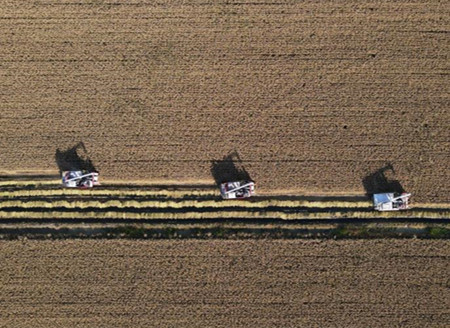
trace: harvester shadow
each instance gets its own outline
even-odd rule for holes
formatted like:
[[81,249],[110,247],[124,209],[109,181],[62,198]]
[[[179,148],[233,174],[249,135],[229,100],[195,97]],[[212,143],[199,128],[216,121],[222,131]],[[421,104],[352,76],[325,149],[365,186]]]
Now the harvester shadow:
[[90,158],[88,157],[87,152],[85,146],[83,142],[79,142],[79,143],[72,147],[66,150],[57,149],[55,155],[55,160],[58,166],[60,173],[64,171],[71,171],[86,170],[92,172],[98,172]]
[[368,197],[371,197],[373,194],[380,193],[390,192],[401,193],[405,192],[404,188],[398,180],[389,177],[389,175],[395,175],[395,171],[392,164],[388,163],[387,165],[379,169],[375,172],[363,178],[362,183]]
[[248,172],[247,172],[239,155],[235,150],[220,160],[216,160],[211,162],[210,170],[215,182],[218,186],[222,183],[226,182],[235,181],[245,180],[250,181],[252,180]]

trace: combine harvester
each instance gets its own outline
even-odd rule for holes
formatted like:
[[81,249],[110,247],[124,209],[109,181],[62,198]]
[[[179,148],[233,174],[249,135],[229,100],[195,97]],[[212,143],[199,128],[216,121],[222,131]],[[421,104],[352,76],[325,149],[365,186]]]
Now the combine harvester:
[[409,203],[411,195],[410,193],[379,193],[373,195],[374,209],[378,211],[392,211],[405,210],[409,209]]
[[223,199],[239,199],[248,198],[255,194],[255,183],[252,181],[236,181],[234,182],[226,182],[221,184],[220,187],[221,195]]
[[64,171],[62,174],[62,182],[64,187],[73,188],[91,188],[94,186],[99,185],[98,176],[99,178],[99,172],[91,172],[84,170],[80,171]]

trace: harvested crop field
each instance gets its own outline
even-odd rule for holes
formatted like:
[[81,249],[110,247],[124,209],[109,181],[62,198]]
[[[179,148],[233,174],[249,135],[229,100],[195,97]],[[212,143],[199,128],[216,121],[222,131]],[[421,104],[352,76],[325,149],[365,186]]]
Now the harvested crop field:
[[448,268],[450,264],[450,245],[448,241],[388,240],[365,241],[106,241],[20,241],[0,242],[0,325],[7,327],[260,327],[393,327],[397,326],[418,327],[442,327],[450,325]]
[[450,174],[448,168],[450,139],[449,88],[449,55],[450,6],[439,0],[417,2],[403,1],[286,1],[282,2],[252,1],[75,1],[13,1],[5,1],[0,8],[0,143],[1,147],[0,170],[58,170],[55,155],[82,141],[91,159],[104,178],[115,181],[144,180],[212,181],[211,164],[235,150],[260,192],[364,193],[363,178],[389,163],[395,168],[395,178],[420,202],[449,202]]

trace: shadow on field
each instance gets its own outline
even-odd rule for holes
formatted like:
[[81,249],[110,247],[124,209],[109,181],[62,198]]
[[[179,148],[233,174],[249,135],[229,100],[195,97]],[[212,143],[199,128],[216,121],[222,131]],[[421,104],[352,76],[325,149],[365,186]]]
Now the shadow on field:
[[242,163],[242,161],[239,155],[235,150],[220,160],[212,161],[210,170],[213,177],[217,185],[219,185],[224,182],[244,180],[252,180],[249,174],[245,169]]
[[61,174],[64,171],[68,171],[87,170],[91,172],[98,172],[94,165],[88,156],[85,146],[83,142],[79,142],[78,144],[73,147],[63,151],[59,149],[56,150],[55,159]]
[[367,196],[371,197],[372,195],[377,193],[392,192],[396,192],[401,193],[406,192],[398,180],[394,179],[395,171],[391,163],[379,169],[375,172],[363,178],[362,182]]

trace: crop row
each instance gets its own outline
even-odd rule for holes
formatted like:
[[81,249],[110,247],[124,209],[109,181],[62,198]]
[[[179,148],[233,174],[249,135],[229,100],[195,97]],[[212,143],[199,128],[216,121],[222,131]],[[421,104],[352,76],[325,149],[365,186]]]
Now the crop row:
[[0,191],[0,197],[10,198],[19,197],[37,197],[60,196],[101,196],[122,197],[137,196],[135,197],[158,196],[162,196],[178,198],[188,196],[213,196],[219,194],[213,190],[170,190],[166,189],[148,190],[132,190],[104,189],[92,189],[88,190],[68,189],[62,189],[44,189],[24,190]]
[[23,211],[0,211],[0,219],[81,219],[85,218],[94,219],[163,219],[167,220],[172,219],[230,219],[234,218],[245,219],[280,219],[287,220],[310,219],[368,219],[379,218],[388,219],[392,218],[399,219],[405,218],[426,219],[441,219],[450,216],[450,211],[442,212],[429,212],[425,211],[419,212],[402,212],[398,213],[390,212],[375,212],[353,211],[351,212],[345,211],[312,213],[308,212],[291,213],[287,213],[279,211],[227,211],[199,212],[193,211],[180,213],[168,211],[160,212],[144,212],[132,213],[118,210],[120,211],[108,211],[104,212],[92,211],[87,212],[81,211],[47,211],[43,212]]
[[[341,201],[335,200],[317,201],[295,199],[289,200],[280,200],[275,196],[271,199],[260,199],[256,197],[249,201],[210,199],[215,196],[219,197],[218,192],[212,189],[204,190],[189,189],[183,190],[157,189],[153,190],[113,189],[95,189],[85,190],[63,189],[34,189],[27,190],[0,191],[0,207],[19,207],[28,208],[37,207],[50,208],[55,207],[78,208],[94,207],[99,208],[115,207],[120,208],[179,208],[188,207],[199,208],[212,207],[216,208],[233,207],[263,208],[272,206],[290,208],[300,207],[315,208],[344,208],[349,209],[368,208],[372,205],[370,201]],[[450,203],[414,203],[414,207],[426,209],[439,209],[446,210],[450,209]],[[52,200],[52,197],[63,198],[67,197],[92,197],[92,199],[79,201],[57,200]],[[38,200],[23,201],[26,197],[43,198]],[[109,201],[98,201],[97,197],[109,197]],[[150,199],[152,197],[165,197],[172,200]],[[123,200],[120,198],[133,198],[133,196],[142,200]],[[201,197],[211,198],[206,200]],[[186,201],[186,197],[192,198]],[[14,200],[20,197],[22,200]]]
[[57,207],[72,208],[107,208],[111,207],[120,208],[209,208],[224,208],[235,207],[258,208],[278,207],[289,208],[311,207],[318,208],[354,208],[352,209],[362,208],[367,209],[372,205],[368,202],[356,202],[344,201],[340,202],[334,201],[322,201],[322,202],[302,200],[279,200],[274,199],[270,200],[265,200],[248,202],[237,200],[222,201],[208,200],[204,201],[198,200],[184,200],[176,201],[170,200],[158,201],[146,200],[142,201],[130,200],[114,200],[100,201],[96,200],[78,201],[57,200],[49,201],[38,200],[34,201],[10,200],[0,201],[0,208],[10,207],[31,208],[53,208]]

